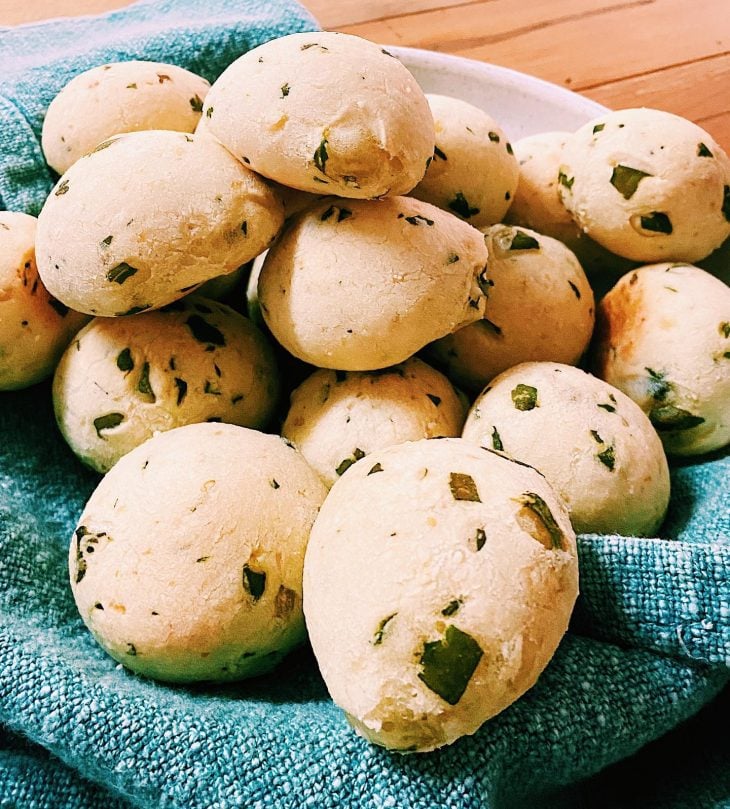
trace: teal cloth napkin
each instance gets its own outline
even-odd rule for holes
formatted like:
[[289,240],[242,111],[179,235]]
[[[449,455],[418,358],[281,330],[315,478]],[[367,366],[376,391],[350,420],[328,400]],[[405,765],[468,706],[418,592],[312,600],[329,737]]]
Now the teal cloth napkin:
[[[308,646],[297,650],[269,677],[218,687],[168,687],[132,675],[99,650],[78,617],[68,585],[67,548],[77,517],[99,479],[76,462],[54,426],[48,382],[25,391],[0,396],[0,807],[63,808],[172,807],[199,809],[332,807],[428,809],[520,806],[539,797],[541,807],[549,807],[562,786],[574,783],[633,753],[689,718],[718,695],[730,677],[730,510],[728,488],[730,457],[725,453],[674,468],[672,501],[661,539],[580,536],[581,592],[571,629],[536,687],[474,735],[433,754],[403,757],[371,746],[355,735],[328,696]],[[61,86],[80,70],[114,59],[145,58],[177,63],[212,79],[241,52],[277,35],[317,28],[310,15],[290,1],[207,0],[203,11],[195,0],[146,1],[102,17],[0,30],[0,195],[3,207],[36,213],[53,183],[37,145],[44,109]],[[671,802],[643,806],[697,806],[697,784],[678,787]],[[721,768],[705,773],[714,792],[723,789]],[[712,749],[728,755],[726,740]]]

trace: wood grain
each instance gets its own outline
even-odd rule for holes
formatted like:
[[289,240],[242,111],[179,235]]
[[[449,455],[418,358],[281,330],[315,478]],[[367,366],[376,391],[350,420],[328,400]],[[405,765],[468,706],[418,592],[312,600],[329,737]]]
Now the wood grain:
[[[579,91],[610,107],[654,106],[680,114],[703,125],[726,149],[730,150],[730,0],[491,0],[324,0],[304,0],[303,4],[316,16],[324,28],[357,34],[381,43],[412,46],[447,52],[514,68]],[[91,14],[128,5],[127,0],[0,0],[0,24],[11,25],[52,17]]]

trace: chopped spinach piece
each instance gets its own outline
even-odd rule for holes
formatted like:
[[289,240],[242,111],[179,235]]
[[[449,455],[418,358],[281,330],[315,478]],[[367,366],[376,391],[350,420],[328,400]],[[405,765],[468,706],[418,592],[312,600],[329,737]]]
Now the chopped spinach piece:
[[510,244],[509,249],[510,251],[515,250],[526,250],[539,249],[540,246],[538,240],[522,231],[516,230],[513,238]]
[[452,264],[458,262],[460,259],[459,255],[455,254],[456,253],[452,253],[448,256],[447,260],[447,264]]
[[270,481],[270,486],[275,490],[280,488],[280,485],[277,480],[272,478]]
[[137,387],[138,391],[144,395],[151,396],[153,403],[156,399],[155,395],[149,380],[149,371],[150,367],[148,362],[144,362],[142,368]]
[[328,142],[327,138],[323,137],[317,149],[315,150],[313,158],[316,168],[324,174],[326,174],[326,163],[329,157],[326,146]]
[[670,404],[662,404],[652,407],[649,413],[649,419],[658,432],[678,431],[691,429],[705,422],[704,418],[693,414],[686,410],[678,408]]
[[406,222],[410,223],[409,224],[417,226],[419,224],[419,220],[424,222],[428,226],[433,226],[434,221],[421,215],[413,215],[404,217]]
[[343,459],[336,469],[336,474],[340,476],[355,463],[359,460],[365,457],[365,453],[359,448],[356,448],[353,452],[352,456],[347,458]]
[[109,246],[113,239],[113,235],[108,235],[110,236],[105,237],[101,242],[102,245]]
[[598,124],[593,127],[592,134],[596,134],[600,132],[605,128],[605,124],[603,123],[599,123],[601,124]]
[[730,322],[722,322],[719,326],[718,332],[725,338],[730,338]]
[[568,283],[575,295],[577,299],[581,299],[581,294],[579,289],[576,284],[571,281],[568,281]]
[[439,158],[440,159],[445,161],[448,159],[445,153],[437,146],[434,147],[434,152],[433,159]]
[[429,393],[426,393],[427,397],[431,400],[433,404],[437,407],[441,404],[441,398],[433,394]]
[[473,478],[469,475],[465,473],[451,472],[449,479],[450,490],[454,500],[459,501],[482,502],[480,498],[476,484]]
[[187,382],[181,378],[175,376],[174,381],[175,386],[177,389],[177,397],[176,401],[177,407],[181,405],[186,396],[188,388]]
[[616,411],[616,409],[613,405],[605,403],[599,403],[598,402],[597,407],[601,408],[607,411],[612,413]]
[[116,361],[117,366],[120,371],[128,372],[134,369],[134,362],[132,357],[130,348],[124,348],[118,355]]
[[610,182],[625,199],[630,199],[635,193],[641,180],[652,175],[646,172],[623,165],[619,164],[614,167]]
[[490,141],[493,142],[498,143],[500,142],[500,138],[499,134],[493,131],[489,131],[488,136]]
[[558,175],[558,182],[562,185],[568,190],[572,189],[574,182],[575,177],[568,178],[564,172],[560,171]]
[[104,440],[104,436],[100,434],[102,430],[110,430],[120,425],[124,420],[124,415],[117,412],[112,412],[96,418],[93,423],[98,437]]
[[262,596],[265,590],[266,580],[266,574],[265,572],[252,569],[247,563],[243,568],[242,582],[244,591],[248,593],[254,602],[258,601]]
[[511,397],[514,404],[515,408],[521,411],[529,411],[539,406],[537,400],[538,392],[535,387],[521,383],[518,383],[516,387],[511,391]]
[[710,150],[704,143],[700,142],[697,149],[697,156],[702,157],[708,157],[712,158],[714,156]]
[[58,185],[54,192],[54,196],[60,196],[66,194],[68,190],[69,186],[69,180],[64,178]]
[[509,155],[513,155],[514,154],[513,149],[511,145],[511,143],[507,142],[505,147],[507,152]]
[[531,492],[526,492],[515,500],[523,505],[517,516],[518,522],[523,529],[548,549],[563,548],[563,533],[545,501],[538,494]]
[[290,86],[287,82],[281,86],[280,91],[281,89],[281,97],[282,99],[288,96],[290,91]]
[[448,625],[442,640],[425,642],[420,661],[422,671],[417,675],[427,687],[451,705],[456,705],[462,696],[483,655],[482,649],[474,638],[453,625]]
[[448,617],[456,613],[459,609],[462,603],[462,600],[452,600],[448,605],[441,610],[441,614]]
[[609,445],[597,454],[597,458],[611,471],[613,471],[615,467],[615,448],[613,445]]
[[665,213],[655,211],[646,216],[640,216],[641,227],[645,230],[667,234],[673,233],[673,227],[669,218]]
[[376,473],[384,471],[382,465],[378,462],[373,466],[367,474],[368,476]]
[[241,230],[245,237],[246,235],[247,237],[248,229],[248,225],[246,220],[244,220],[241,225]]
[[131,83],[126,86],[126,89],[138,89],[138,87],[136,83]]
[[491,434],[492,440],[492,445],[494,450],[500,451],[504,451],[503,443],[499,434],[496,426],[494,426]]
[[202,113],[203,107],[203,102],[199,95],[195,94],[194,97],[190,98],[189,101],[191,107],[194,112],[198,113]]
[[125,262],[121,262],[106,273],[106,277],[108,281],[116,283],[120,285],[138,272],[138,270]]
[[462,192],[457,192],[452,200],[448,202],[448,208],[453,212],[465,219],[470,218],[480,212],[479,208],[471,206]]
[[484,528],[477,528],[473,541],[475,551],[480,551],[483,547],[486,541],[486,534]]
[[648,394],[656,401],[664,401],[671,390],[671,383],[666,380],[666,375],[662,372],[658,372],[646,366],[645,369],[648,373],[649,377],[648,382]]

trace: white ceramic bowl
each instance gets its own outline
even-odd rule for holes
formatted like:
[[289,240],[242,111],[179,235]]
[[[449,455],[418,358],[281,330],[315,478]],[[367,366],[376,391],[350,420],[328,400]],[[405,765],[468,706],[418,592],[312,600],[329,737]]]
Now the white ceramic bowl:
[[560,130],[573,131],[588,121],[605,113],[606,108],[594,101],[551,83],[510,69],[455,56],[417,49],[387,45],[386,49],[402,61],[426,92],[454,96],[478,106],[493,117],[513,140],[541,132]]

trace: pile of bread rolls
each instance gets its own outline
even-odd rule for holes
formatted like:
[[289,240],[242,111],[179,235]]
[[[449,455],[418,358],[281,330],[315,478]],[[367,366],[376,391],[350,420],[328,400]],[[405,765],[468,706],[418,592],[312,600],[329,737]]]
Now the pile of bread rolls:
[[50,105],[42,134],[48,164],[61,175],[36,221],[21,213],[0,213],[0,388],[27,387],[53,373],[53,406],[62,435],[82,462],[105,475],[83,511],[71,542],[69,565],[73,593],[83,621],[110,655],[136,673],[169,682],[224,681],[267,673],[308,634],[327,688],[359,734],[402,752],[432,750],[471,733],[533,686],[565,633],[578,590],[577,531],[657,536],[670,498],[667,456],[705,453],[730,444],[730,288],[696,265],[730,237],[730,161],[708,133],[672,114],[644,109],[609,112],[573,133],[545,133],[514,144],[487,113],[458,99],[426,95],[398,59],[376,43],[337,33],[310,33],[276,39],[241,56],[212,84],[176,66],[137,61],[99,66],[76,77]]

